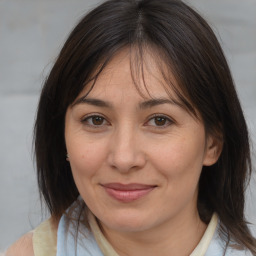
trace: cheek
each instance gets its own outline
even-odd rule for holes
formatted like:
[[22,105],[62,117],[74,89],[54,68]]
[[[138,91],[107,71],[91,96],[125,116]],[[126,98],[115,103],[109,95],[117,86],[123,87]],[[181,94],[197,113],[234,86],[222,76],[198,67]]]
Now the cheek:
[[154,148],[154,152],[152,154],[154,157],[154,163],[156,167],[163,175],[170,179],[178,180],[183,178],[187,178],[188,183],[190,178],[195,179],[200,175],[203,163],[204,155],[204,140],[201,138],[196,138],[192,140],[186,138],[182,139],[180,138],[164,145],[159,146]]
[[97,174],[97,170],[99,170],[103,162],[106,157],[106,152],[104,149],[103,143],[96,143],[98,142],[91,143],[86,140],[82,140],[81,138],[78,140],[73,139],[71,144],[67,145],[68,150],[70,158],[70,163],[73,175],[79,177],[77,178],[87,177],[91,177]]
[[99,174],[105,155],[102,145],[101,146],[96,143],[91,144],[87,142],[81,143],[81,139],[78,143],[73,142],[69,149],[70,158],[70,162],[72,174],[78,190],[81,195],[84,199],[87,205],[93,204],[93,200],[91,203],[91,199],[96,197],[95,193],[94,188],[97,183]]

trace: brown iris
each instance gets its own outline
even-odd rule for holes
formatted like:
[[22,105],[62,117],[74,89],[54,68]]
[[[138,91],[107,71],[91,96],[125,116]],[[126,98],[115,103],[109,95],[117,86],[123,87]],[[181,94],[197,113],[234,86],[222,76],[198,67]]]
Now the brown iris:
[[158,126],[162,126],[166,124],[166,118],[162,117],[157,117],[153,118],[155,119],[155,124]]
[[102,125],[104,121],[104,118],[99,116],[94,116],[93,118],[92,116],[92,121],[93,125]]

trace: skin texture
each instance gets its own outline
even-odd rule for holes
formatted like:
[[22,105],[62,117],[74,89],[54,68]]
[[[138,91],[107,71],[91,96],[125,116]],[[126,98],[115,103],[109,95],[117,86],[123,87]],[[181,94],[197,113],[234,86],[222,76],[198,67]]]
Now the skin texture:
[[[73,175],[80,194],[89,208],[99,220],[106,237],[120,255],[187,255],[192,252],[200,240],[205,230],[206,226],[199,218],[197,207],[198,182],[203,165],[212,165],[217,161],[220,151],[220,145],[210,136],[206,136],[202,122],[194,117],[177,103],[178,99],[170,89],[171,99],[163,87],[165,83],[157,66],[150,54],[144,56],[145,63],[144,80],[140,77],[137,82],[143,95],[138,92],[131,76],[129,52],[124,50],[114,57],[98,78],[92,90],[86,98],[82,100],[88,91],[89,86],[80,94],[74,104],[67,109],[65,124],[65,137],[67,150]],[[108,183],[150,185],[152,189],[143,196],[135,200],[119,200],[109,194],[106,188]],[[142,83],[146,83],[147,91]],[[172,83],[177,83],[173,78]]]
[[33,235],[32,231],[31,233],[28,233],[23,236],[10,247],[4,255],[7,256],[34,256],[33,245],[32,241]]
[[[33,239],[33,232],[29,232],[20,238],[12,245],[11,245],[3,256],[34,256]],[[52,233],[53,231],[56,235],[56,240],[57,238],[57,231],[58,227],[59,219],[54,218],[50,218],[51,228],[52,226]]]

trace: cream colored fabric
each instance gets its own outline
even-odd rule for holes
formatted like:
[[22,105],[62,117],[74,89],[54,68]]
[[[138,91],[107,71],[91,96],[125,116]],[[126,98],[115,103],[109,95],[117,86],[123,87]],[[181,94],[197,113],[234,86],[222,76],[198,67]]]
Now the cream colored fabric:
[[104,256],[118,256],[118,255],[102,233],[94,215],[90,212],[88,217],[90,226],[96,241]]
[[209,224],[204,234],[199,243],[192,253],[191,252],[190,256],[201,256],[205,255],[206,252],[214,235],[218,223],[218,219],[217,214],[213,214],[213,215]]
[[50,219],[49,219],[39,225],[34,231],[33,238],[33,243],[34,255],[37,256],[56,256],[57,247],[57,230],[52,227]]

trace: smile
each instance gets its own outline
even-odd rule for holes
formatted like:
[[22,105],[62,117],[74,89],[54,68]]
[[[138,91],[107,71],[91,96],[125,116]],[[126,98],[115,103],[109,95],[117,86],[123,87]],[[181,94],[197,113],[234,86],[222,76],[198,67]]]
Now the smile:
[[145,196],[151,192],[157,186],[153,185],[135,184],[127,184],[113,183],[109,183],[107,184],[103,184],[102,187],[104,188],[108,195],[117,200],[123,202],[127,203],[130,202],[137,200]]

